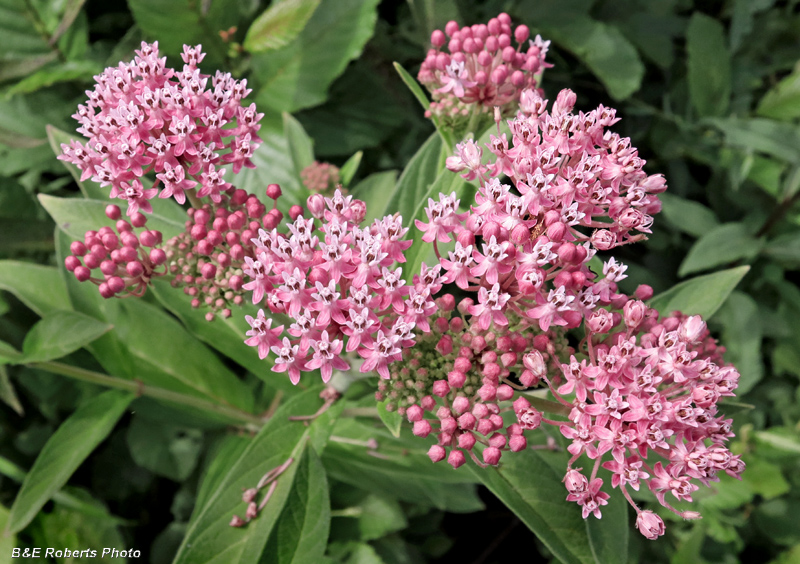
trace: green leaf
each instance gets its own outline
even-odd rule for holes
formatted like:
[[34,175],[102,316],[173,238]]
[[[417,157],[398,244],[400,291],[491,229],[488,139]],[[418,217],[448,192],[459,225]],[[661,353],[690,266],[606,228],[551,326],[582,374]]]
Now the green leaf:
[[97,63],[90,61],[70,61],[54,66],[49,66],[41,69],[23,79],[4,92],[8,96],[31,93],[44,88],[50,87],[57,83],[75,81],[86,83],[90,83],[94,75],[102,73],[103,67]]
[[296,38],[303,29],[320,3],[320,0],[279,0],[271,4],[264,12],[260,14],[249,28],[243,44],[244,49],[253,53],[259,53],[284,47]]
[[357,519],[362,542],[380,538],[390,533],[404,529],[409,525],[402,508],[397,500],[393,497],[370,494],[354,508],[359,512]]
[[[83,505],[80,509],[58,503],[50,513],[41,513],[26,532],[32,537],[34,546],[59,547],[58,551],[72,546],[71,550],[85,550],[89,547],[96,547],[97,555],[101,562],[113,561],[107,553],[103,559],[101,547],[110,547],[125,546],[125,542],[120,530],[121,520],[110,516],[104,504],[83,490],[75,490],[80,497],[78,501]],[[63,562],[78,561],[76,558],[54,559]]]
[[[557,559],[566,564],[599,564],[603,561],[595,558],[589,538],[587,527],[581,518],[580,509],[577,505],[565,502],[564,488],[562,478],[545,458],[548,454],[528,449],[504,458],[501,468],[479,468],[471,464],[464,466],[526,524]],[[563,458],[563,467],[566,468],[566,456],[551,455],[552,462],[559,465]],[[620,499],[612,499],[610,503],[625,503]]]
[[575,18],[570,24],[548,29],[553,39],[581,59],[606,88],[610,96],[615,100],[624,100],[640,88],[645,69],[636,49],[617,28],[584,16]]
[[755,433],[757,441],[771,446],[779,450],[795,454],[800,454],[800,435],[796,432],[792,430],[778,428],[774,428],[769,431],[759,431]]
[[791,120],[800,116],[800,69],[796,68],[792,73],[784,78],[775,86],[766,93],[759,103],[756,112],[760,116],[786,121]]
[[64,283],[57,268],[24,262],[6,260],[0,262],[0,289],[8,291],[37,314],[41,316],[58,309],[71,309]]
[[[426,454],[427,447],[404,428],[399,439],[394,438],[382,424],[376,422],[376,426],[370,426],[352,418],[344,418],[337,421],[333,434],[335,438],[327,446],[322,456],[328,475],[337,480],[376,494],[382,494],[405,501],[459,513],[466,513],[481,510],[483,505],[474,488],[475,478],[469,473],[453,471],[450,467],[432,464]],[[378,449],[370,450],[364,446],[377,441]]]
[[429,110],[430,103],[429,99],[420,85],[412,75],[398,62],[394,62],[393,65],[398,74],[425,111]]
[[694,243],[680,267],[678,273],[682,277],[694,273],[741,260],[750,260],[758,254],[762,246],[763,242],[750,234],[743,223],[726,223],[708,231]]
[[[5,535],[0,536],[0,563],[5,564],[9,564],[15,560],[11,559],[12,550],[17,546],[17,540],[16,535]],[[5,506],[0,505],[0,529],[5,531],[8,523],[9,511]]]
[[195,429],[190,429],[164,424],[136,415],[133,419],[125,434],[131,456],[136,464],[157,474],[178,482],[186,480],[195,468],[203,445],[201,432]]
[[763,334],[761,317],[757,303],[753,298],[742,292],[734,291],[717,313],[715,318],[724,328],[721,338],[726,347],[725,360],[734,364],[741,375],[738,384],[737,395],[742,395],[748,392],[763,378],[764,372],[761,351],[762,334]]
[[[115,222],[109,219],[105,214],[105,208],[112,202],[79,198],[60,198],[43,194],[38,196],[40,202],[60,228],[74,239],[83,240],[86,231],[98,229],[103,226],[114,226]],[[148,214],[147,229],[162,231],[164,241],[184,231],[185,212],[176,212],[167,217],[156,213]]]
[[284,112],[283,115],[284,133],[289,145],[289,150],[292,161],[297,177],[300,178],[301,171],[313,163],[314,159],[313,141],[308,135],[301,124],[291,115]]
[[53,494],[63,486],[74,472],[89,455],[110,433],[133,399],[134,395],[124,392],[114,390],[105,392],[86,401],[70,416],[48,440],[25,479],[12,507],[6,530],[13,533],[20,531],[27,526]]
[[258,309],[250,304],[246,304],[228,319],[218,315],[211,323],[205,319],[205,309],[191,307],[191,297],[172,287],[167,280],[152,280],[150,288],[160,303],[180,320],[191,334],[247,369],[267,383],[270,387],[288,392],[295,389],[288,378],[271,370],[272,362],[270,358],[260,359],[256,348],[245,345],[246,333],[250,328],[245,318],[245,313],[255,317]]
[[727,114],[731,91],[731,67],[730,54],[727,49],[724,27],[720,22],[700,12],[695,12],[691,17],[687,31],[688,78],[690,95],[693,106],[700,116],[720,116]]
[[376,6],[379,0],[338,0],[334,2],[323,2],[314,12],[301,33],[286,47],[266,53],[255,54],[252,59],[253,73],[259,84],[257,103],[261,106],[292,113],[300,109],[317,105],[325,100],[328,87],[342,72],[350,61],[358,57],[367,41],[372,36],[377,18]]
[[403,216],[405,224],[412,217],[424,194],[428,193],[430,185],[436,180],[440,170],[440,156],[442,149],[442,141],[438,135],[433,134],[428,139],[411,159],[402,173],[385,209],[377,217],[399,213]]
[[394,437],[399,437],[403,420],[403,417],[396,411],[388,411],[386,407],[389,402],[388,399],[377,403],[377,412],[381,420]]
[[[584,520],[591,550],[596,562],[600,564],[627,564],[628,560],[630,531],[631,525],[628,518],[629,506],[625,499],[620,495],[612,495],[607,506],[602,506],[602,519],[596,519],[592,516]],[[605,487],[610,488],[610,479],[605,479]]]
[[800,263],[800,232],[791,232],[779,236],[768,243],[764,248],[762,252],[771,258],[785,265],[789,268],[796,268]]
[[778,465],[763,459],[755,455],[745,457],[747,470],[742,476],[744,481],[748,483],[753,492],[762,496],[766,499],[772,499],[787,493],[791,490],[791,485],[784,477]]
[[731,21],[730,40],[731,49],[734,53],[740,48],[743,43],[745,38],[750,34],[753,28],[754,17],[757,13],[768,9],[773,6],[776,0],[733,0],[733,13]]
[[[294,415],[310,415],[320,406],[319,389],[313,389],[293,397],[277,411],[237,459],[228,461],[228,469],[223,479],[216,479],[217,485],[206,493],[208,499],[202,507],[196,506],[185,538],[175,559],[174,564],[224,563],[229,564],[258,562],[261,557],[287,503],[299,467],[310,462],[302,460],[313,427],[332,428],[332,422],[324,416],[318,418],[308,426],[287,417]],[[245,509],[241,499],[242,491],[255,486],[265,473],[285,463],[290,457],[294,461],[278,479],[278,484],[266,507],[255,520],[245,527],[239,528],[230,527],[229,522],[234,514],[243,514]]]
[[741,266],[705,275],[696,277],[678,284],[652,298],[649,305],[665,315],[677,310],[689,315],[700,315],[707,320],[714,314],[749,270],[750,266]]
[[371,174],[356,185],[351,191],[352,196],[365,202],[367,210],[366,209],[365,223],[370,224],[375,218],[380,219],[386,214],[389,201],[392,197],[397,181],[397,171],[385,171]]
[[207,2],[199,2],[192,0],[128,0],[128,5],[137,25],[147,37],[159,40],[159,50],[164,54],[180,54],[184,44],[193,45],[201,44],[208,56],[203,63],[210,66],[224,61],[227,50],[227,46],[218,33],[238,24],[239,13],[230,3],[213,1]]
[[718,226],[719,222],[713,212],[703,204],[665,193],[659,196],[662,203],[662,212],[669,222],[681,231],[699,238]]
[[[2,361],[0,359],[0,400],[15,411],[20,417],[24,417],[24,409],[20,402],[7,371],[6,367],[2,365]],[[0,347],[0,354],[3,353],[2,347]]]
[[56,310],[45,315],[39,322],[35,324],[26,337],[23,345],[24,363],[47,361],[59,358],[71,353],[87,345],[112,329],[111,325],[74,311]]
[[363,151],[358,151],[343,164],[340,170],[340,177],[342,184],[348,188],[358,170],[363,156]]
[[319,562],[326,550],[331,517],[328,483],[324,467],[313,447],[309,447],[304,452],[303,458],[298,462],[299,466],[287,501],[267,544],[268,548],[260,562],[264,564],[294,564]]
[[800,500],[793,498],[779,498],[761,504],[754,513],[753,520],[756,526],[772,541],[779,544],[789,546],[800,543],[800,531],[796,525],[800,520]]
[[800,163],[800,132],[795,125],[764,118],[740,118],[730,117],[725,119],[709,118],[704,121],[720,130],[724,135],[727,143],[753,151],[767,154],[792,163]]

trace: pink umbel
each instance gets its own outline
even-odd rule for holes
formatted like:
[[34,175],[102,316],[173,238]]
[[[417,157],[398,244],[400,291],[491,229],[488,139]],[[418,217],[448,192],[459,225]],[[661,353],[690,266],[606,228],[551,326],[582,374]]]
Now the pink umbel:
[[[242,102],[250,91],[245,80],[235,81],[229,73],[218,72],[212,77],[201,73],[198,65],[204,57],[200,46],[184,46],[184,68],[179,71],[166,66],[166,57],[159,58],[158,43],[148,44],[143,42],[133,61],[108,68],[94,79],[97,83],[93,91],[87,91],[88,99],[73,117],[82,124],[77,130],[89,140],[84,144],[76,140],[62,146],[61,159],[78,166],[82,170],[81,181],[91,179],[103,186],[110,186],[110,197],[124,200],[128,206],[128,216],[140,210],[148,213],[153,211],[149,200],[156,196],[173,199],[183,204],[189,191],[194,191],[197,197],[219,202],[222,194],[233,189],[225,177],[227,163],[235,174],[243,167],[254,168],[251,157],[261,141],[258,135],[260,115],[253,104],[246,106]],[[154,172],[157,181],[150,184],[143,175]]]
[[529,40],[530,33],[527,26],[521,24],[512,30],[511,18],[503,12],[485,24],[460,27],[456,21],[449,22],[444,31],[436,30],[431,35],[431,48],[422,64],[417,79],[431,91],[433,100],[426,115],[435,115],[449,121],[468,116],[474,111],[489,113],[497,106],[504,112],[515,112],[522,90],[538,87],[541,72],[550,65],[544,62],[550,44],[539,36]]

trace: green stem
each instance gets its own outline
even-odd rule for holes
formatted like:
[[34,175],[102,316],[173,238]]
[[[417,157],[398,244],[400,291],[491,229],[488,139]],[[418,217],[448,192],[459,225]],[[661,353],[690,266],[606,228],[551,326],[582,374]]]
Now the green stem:
[[203,205],[202,201],[198,198],[194,189],[190,189],[185,191],[185,193],[189,201],[193,208],[197,209],[201,209]]
[[145,396],[160,400],[192,407],[219,415],[241,424],[258,429],[262,427],[266,419],[235,408],[214,403],[204,399],[190,396],[169,390],[144,384],[139,380],[130,380],[98,373],[62,363],[49,361],[45,362],[29,363],[28,367],[107,387],[124,390],[134,393],[138,396]]
[[533,407],[543,412],[557,415],[568,416],[571,411],[571,408],[558,402],[529,395],[525,395],[525,399],[529,401]]

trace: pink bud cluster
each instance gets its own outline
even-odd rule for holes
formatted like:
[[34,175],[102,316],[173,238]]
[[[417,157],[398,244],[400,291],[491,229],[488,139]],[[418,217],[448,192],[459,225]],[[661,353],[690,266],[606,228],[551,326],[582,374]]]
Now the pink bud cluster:
[[[537,384],[546,371],[548,361],[557,366],[556,357],[573,353],[560,334],[528,328],[515,313],[509,313],[511,323],[490,329],[482,327],[480,316],[469,315],[470,299],[465,299],[457,307],[463,318],[453,312],[455,301],[452,295],[446,294],[437,300],[441,315],[434,316],[431,334],[419,337],[418,342],[403,365],[391,367],[391,381],[380,386],[376,398],[390,400],[386,408],[406,415],[413,424],[413,434],[424,438],[435,432],[436,442],[427,452],[433,463],[445,460],[455,468],[461,466],[469,455],[480,466],[498,464],[503,453],[524,450],[528,444],[524,431],[538,429],[543,417],[518,391]],[[509,422],[504,422],[502,414],[512,410],[516,417]],[[482,445],[481,462],[474,447]]]
[[339,185],[340,181],[340,171],[338,167],[329,163],[315,161],[303,169],[300,174],[304,186],[312,192],[327,192],[331,191],[338,186],[345,193],[347,192]]
[[[261,140],[258,136],[260,115],[253,104],[246,108],[241,101],[250,93],[245,80],[235,81],[229,73],[217,73],[211,80],[211,88],[207,89],[209,75],[202,74],[197,66],[205,58],[200,46],[184,46],[183,60],[185,64],[180,72],[166,66],[166,57],[159,58],[157,42],[152,44],[143,43],[132,62],[109,68],[95,78],[97,83],[93,91],[88,91],[87,105],[79,105],[75,119],[82,124],[77,131],[89,139],[85,145],[73,140],[70,145],[63,144],[60,159],[73,163],[82,170],[81,181],[90,178],[102,186],[111,186],[110,197],[125,200],[128,205],[128,216],[138,211],[152,212],[150,200],[158,194],[160,198],[174,197],[177,202],[184,203],[187,191],[195,190],[198,198],[208,197],[218,203],[222,194],[232,188],[224,178],[229,163],[236,174],[244,166],[254,168],[250,159]],[[156,181],[148,188],[144,174],[155,173]]]
[[[490,112],[495,106],[507,111],[514,111],[523,90],[537,87],[541,73],[548,64],[544,62],[550,43],[537,35],[534,40],[529,40],[530,32],[527,26],[519,25],[512,31],[511,17],[503,12],[485,24],[461,27],[454,20],[447,24],[444,32],[436,29],[431,36],[432,47],[428,52],[418,74],[418,79],[432,94],[433,100],[426,114],[452,118],[467,116],[475,109],[481,112]],[[511,41],[517,42],[516,48]]]
[[[184,232],[168,241],[169,271],[174,275],[172,286],[183,288],[184,293],[192,297],[192,306],[196,308],[203,306],[211,309],[206,314],[206,319],[212,321],[217,313],[227,318],[231,315],[231,305],[240,306],[244,301],[244,277],[243,268],[246,257],[255,258],[255,247],[252,241],[260,229],[274,229],[281,221],[284,215],[275,207],[267,211],[266,206],[254,195],[248,194],[243,190],[234,190],[229,197],[225,195],[213,206],[206,204],[200,209],[190,208],[187,212],[189,216]],[[267,187],[267,196],[275,200],[281,195],[280,187],[274,184]]]
[[[253,291],[253,304],[265,303],[272,313],[287,314],[293,321],[282,338],[284,326],[272,328],[272,320],[260,309],[257,318],[246,317],[251,327],[246,344],[257,347],[261,358],[265,358],[271,350],[277,357],[273,367],[275,372],[286,372],[296,385],[302,372],[319,369],[325,383],[331,378],[333,370],[347,370],[357,359],[356,354],[362,358],[360,372],[377,371],[384,379],[389,377],[388,365],[403,358],[403,350],[415,344],[414,328],[425,334],[430,331],[429,318],[437,309],[431,297],[436,290],[423,272],[410,287],[404,282],[401,268],[394,263],[406,261],[403,253],[412,243],[402,239],[408,229],[402,227],[402,217],[387,216],[365,228],[359,227],[366,214],[366,204],[336,190],[330,199],[319,194],[311,195],[307,205],[313,217],[306,218],[303,213],[291,214],[293,222],[286,224],[288,232],[260,230],[254,240],[255,258],[245,257],[244,272],[249,281],[242,288]],[[315,218],[322,221],[315,226]]]
[[166,275],[166,267],[160,268],[168,260],[164,250],[158,247],[162,241],[162,235],[160,231],[144,229],[148,218],[140,213],[133,213],[128,221],[121,219],[121,209],[115,205],[107,205],[105,212],[107,217],[116,222],[115,228],[105,226],[96,231],[87,231],[83,241],[74,241],[70,247],[71,254],[65,258],[65,267],[81,282],[90,281],[98,286],[99,292],[103,298],[132,295],[137,297],[143,295],[152,277]]
[[[629,140],[605,129],[618,121],[615,110],[601,106],[587,113],[573,113],[576,96],[571,90],[562,90],[550,111],[546,111],[547,103],[536,91],[528,90],[521,96],[519,117],[508,121],[512,136],[510,143],[505,133],[491,136],[491,142],[487,145],[494,157],[494,162],[483,164],[481,147],[471,139],[458,145],[457,154],[447,159],[447,167],[470,180],[480,178],[481,188],[470,230],[477,233],[483,223],[487,223],[502,234],[497,240],[508,239],[518,245],[526,239],[544,241],[537,236],[544,233],[547,241],[557,245],[567,242],[580,243],[590,241],[594,248],[605,251],[626,243],[642,240],[652,224],[652,215],[660,211],[661,205],[657,195],[667,189],[663,175],[646,175],[643,169],[645,163]],[[496,177],[504,175],[509,178],[510,184],[501,183]]]
[[[668,493],[676,499],[690,501],[699,484],[710,485],[721,471],[738,478],[744,469],[744,463],[723,444],[732,436],[731,421],[718,413],[718,400],[734,395],[740,375],[734,367],[722,365],[722,350],[711,337],[700,316],[685,317],[677,313],[659,320],[657,312],[638,300],[629,300],[617,311],[599,310],[586,321],[585,354],[580,362],[574,355],[559,368],[565,380],[562,385],[547,381],[556,398],[570,408],[569,421],[557,422],[563,435],[572,441],[567,450],[572,454],[564,481],[571,500],[582,506],[584,518],[591,513],[600,518],[600,507],[608,496],[600,490],[603,480],[596,475],[601,466],[612,472],[611,486],[619,487],[638,513],[637,527],[647,538],[655,538],[664,531],[654,514],[641,511],[628,495],[627,486],[637,490],[644,482],[663,506],[686,518],[700,517],[694,512],[681,512],[672,508],[666,498]],[[584,454],[594,462],[589,479],[572,466]],[[571,402],[564,399],[564,394],[575,394]]]

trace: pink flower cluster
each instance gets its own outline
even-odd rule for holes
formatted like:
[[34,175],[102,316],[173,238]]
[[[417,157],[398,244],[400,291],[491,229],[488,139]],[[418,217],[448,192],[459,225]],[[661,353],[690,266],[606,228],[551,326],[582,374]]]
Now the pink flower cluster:
[[115,228],[103,227],[96,231],[87,231],[83,241],[74,241],[70,247],[71,254],[65,258],[65,267],[81,282],[90,281],[98,286],[99,292],[103,298],[128,295],[139,296],[143,295],[152,277],[166,275],[166,267],[159,269],[167,261],[167,255],[163,249],[158,248],[162,241],[162,235],[160,231],[144,229],[148,218],[140,213],[133,213],[128,221],[121,219],[121,209],[115,205],[107,205],[105,212],[107,217],[116,222]]
[[[571,90],[561,90],[551,110],[547,111],[547,103],[536,91],[528,90],[521,95],[519,117],[508,121],[511,134],[510,142],[505,133],[491,136],[489,147],[495,159],[487,165],[482,162],[482,148],[471,139],[458,145],[457,154],[447,159],[447,168],[460,173],[469,180],[480,178],[481,192],[474,222],[498,224],[515,244],[543,233],[553,243],[590,241],[597,250],[608,250],[622,244],[642,240],[652,225],[652,215],[660,211],[661,205],[657,195],[667,189],[662,175],[647,175],[643,170],[644,162],[629,140],[605,129],[618,121],[615,110],[601,106],[587,113],[573,113],[576,96]],[[510,178],[510,185],[488,178],[502,176]],[[591,234],[582,232],[581,228],[594,230]]]
[[[331,191],[336,188],[340,181],[340,171],[338,167],[329,163],[315,161],[303,169],[300,174],[304,186],[312,192],[326,192]],[[339,185],[339,189],[345,192],[343,188]]]
[[[420,338],[408,364],[391,370],[391,381],[379,387],[378,397],[407,415],[418,436],[437,435],[428,455],[434,463],[445,459],[456,468],[470,456],[480,465],[497,465],[503,452],[527,449],[526,432],[548,423],[572,441],[565,482],[569,500],[580,504],[584,517],[598,516],[609,498],[597,473],[602,466],[613,473],[612,483],[637,510],[637,528],[650,539],[663,533],[663,522],[652,511],[642,511],[627,492],[645,482],[663,506],[689,519],[700,514],[673,510],[665,496],[690,501],[697,482],[707,485],[722,471],[738,478],[745,466],[723,444],[731,435],[731,422],[718,414],[717,400],[733,394],[739,375],[733,367],[722,365],[721,352],[700,318],[675,314],[662,320],[642,302],[652,296],[652,288],[640,285],[634,299],[618,292],[617,283],[625,278],[626,267],[609,257],[599,277],[586,266],[596,252],[643,239],[661,205],[656,195],[666,188],[663,176],[648,176],[630,141],[604,129],[617,121],[613,110],[601,107],[586,114],[573,114],[574,93],[562,90],[550,112],[536,91],[523,92],[520,115],[509,122],[512,138],[493,136],[489,147],[495,159],[484,165],[481,148],[471,140],[460,144],[447,167],[480,184],[473,207],[461,214],[456,194],[429,200],[427,222],[417,221],[423,240],[432,244],[441,263],[430,269],[437,286],[451,283],[475,297],[464,297],[458,306],[461,317],[435,317],[433,334]],[[524,391],[545,381],[559,402],[548,409],[566,419],[547,419]],[[567,330],[585,327],[585,338],[574,348],[567,344]],[[594,464],[588,477],[572,466],[584,455]],[[455,248],[443,258],[437,246],[455,238]],[[440,298],[442,314],[453,310],[454,301]],[[503,423],[502,414],[513,410],[516,421]],[[480,444],[482,463],[473,451]]]
[[[723,471],[738,479],[745,465],[723,445],[732,435],[731,421],[718,413],[718,400],[734,395],[740,374],[731,366],[722,366],[722,350],[710,336],[700,316],[686,317],[676,313],[659,321],[657,312],[638,300],[629,300],[618,311],[599,309],[585,321],[585,354],[580,362],[574,355],[559,368],[565,382],[559,385],[547,380],[554,397],[570,408],[569,421],[556,422],[564,436],[572,441],[567,450],[572,454],[564,481],[571,500],[582,506],[584,518],[591,513],[600,518],[600,507],[608,496],[599,489],[604,482],[596,474],[601,466],[613,472],[611,487],[619,487],[638,513],[642,513],[629,496],[626,487],[638,490],[643,481],[662,504],[685,518],[697,518],[696,512],[680,512],[672,508],[666,499],[667,493],[679,500],[691,501],[698,482],[705,485],[718,480],[717,474]],[[589,478],[571,467],[583,454],[595,462]],[[564,394],[575,394],[571,402],[564,399]],[[640,518],[653,521],[654,516]]]
[[[257,197],[242,190],[234,190],[230,196],[223,195],[220,202],[213,207],[206,203],[201,209],[189,208],[185,231],[167,242],[167,255],[169,259],[169,272],[174,275],[172,282],[173,287],[182,287],[184,292],[193,298],[192,306],[196,308],[203,306],[210,308],[205,318],[210,322],[218,312],[225,318],[231,316],[231,305],[241,305],[245,298],[243,270],[246,258],[255,258],[256,251],[252,241],[260,229],[273,229],[283,218],[283,214],[275,207],[267,212],[266,207]],[[274,184],[267,187],[267,196],[275,200],[281,195],[280,187]],[[296,215],[300,210],[291,210]]]
[[[251,327],[246,344],[257,347],[261,358],[265,358],[271,350],[277,357],[272,370],[287,373],[296,385],[302,372],[319,369],[325,382],[329,380],[334,369],[346,370],[357,357],[346,360],[346,353],[356,353],[363,358],[360,372],[376,371],[385,378],[389,377],[388,365],[402,358],[402,350],[415,344],[415,329],[423,334],[430,331],[428,318],[437,309],[431,297],[435,290],[425,274],[416,278],[413,286],[406,285],[396,262],[405,262],[403,253],[412,242],[402,240],[408,229],[402,227],[402,218],[387,216],[366,228],[359,227],[366,213],[365,203],[336,191],[330,199],[317,194],[310,197],[307,205],[313,217],[296,216],[287,225],[288,233],[260,230],[254,240],[255,258],[245,257],[244,273],[250,279],[242,288],[252,291],[254,305],[265,301],[271,313],[288,315],[293,322],[286,331],[291,337],[282,337],[284,326],[272,328],[272,319],[261,310],[256,318],[246,317]],[[315,219],[322,219],[318,232]]]
[[[454,20],[447,24],[444,32],[435,29],[431,37],[432,48],[428,52],[418,74],[418,79],[432,94],[433,100],[426,115],[434,115],[454,118],[468,115],[475,108],[482,112],[490,112],[495,106],[507,111],[515,111],[522,91],[537,87],[541,73],[547,65],[545,59],[550,41],[544,41],[538,36],[525,47],[530,35],[528,27],[524,25],[517,26],[512,33],[511,17],[502,13],[485,24],[461,27]],[[512,38],[517,42],[517,47],[512,46]]]
[[[152,212],[150,201],[157,194],[162,198],[174,197],[177,202],[184,203],[187,191],[195,190],[198,198],[208,197],[218,203],[223,193],[232,189],[224,177],[229,163],[236,174],[243,166],[254,168],[250,158],[261,141],[257,134],[261,117],[253,104],[246,108],[241,102],[249,92],[245,80],[235,81],[229,73],[217,73],[211,80],[211,88],[207,89],[209,75],[202,74],[197,66],[204,57],[200,46],[184,46],[182,72],[166,67],[166,57],[159,58],[157,42],[153,44],[143,43],[134,60],[106,70],[95,78],[97,82],[85,105],[80,105],[74,117],[82,124],[78,131],[89,139],[86,145],[73,140],[70,145],[63,144],[60,159],[73,163],[82,170],[81,181],[90,178],[102,186],[111,186],[110,197],[127,201],[129,216],[137,211]],[[156,182],[148,188],[144,174],[155,172]]]

